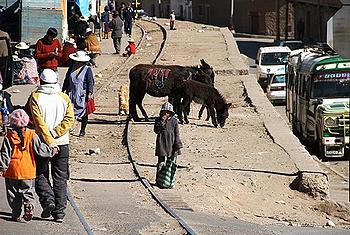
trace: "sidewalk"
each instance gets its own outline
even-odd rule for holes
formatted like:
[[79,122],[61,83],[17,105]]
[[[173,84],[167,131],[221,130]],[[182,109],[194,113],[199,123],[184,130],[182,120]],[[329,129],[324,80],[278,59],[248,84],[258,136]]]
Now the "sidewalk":
[[[8,205],[6,198],[4,179],[1,176],[0,183],[0,234],[34,234],[32,235],[41,234],[82,234],[86,233],[83,227],[70,204],[68,202],[66,218],[63,224],[58,224],[46,219],[41,219],[40,214],[42,210],[37,198],[34,213],[34,219],[29,223],[19,223],[10,221],[11,215],[11,211]],[[97,63],[98,67],[94,69],[94,73],[97,74],[111,65],[116,58],[121,57],[113,54],[114,50],[113,43],[111,39],[109,40],[104,40],[101,42],[101,46],[103,53],[97,59]],[[31,91],[35,89],[36,85],[17,85],[6,90],[12,95],[12,102],[16,105],[24,105],[28,98]],[[59,73],[60,83],[62,83],[68,68],[59,68]],[[123,39],[122,48],[124,48],[126,43],[126,37]],[[95,79],[99,79],[96,76]]]

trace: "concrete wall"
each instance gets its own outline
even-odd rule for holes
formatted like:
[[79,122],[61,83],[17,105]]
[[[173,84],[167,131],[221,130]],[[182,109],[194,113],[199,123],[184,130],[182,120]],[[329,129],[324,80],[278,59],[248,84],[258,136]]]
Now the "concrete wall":
[[328,44],[336,50],[339,54],[345,58],[350,58],[350,39],[349,41],[350,35],[350,0],[342,0],[342,1],[344,5],[328,22],[327,39]]

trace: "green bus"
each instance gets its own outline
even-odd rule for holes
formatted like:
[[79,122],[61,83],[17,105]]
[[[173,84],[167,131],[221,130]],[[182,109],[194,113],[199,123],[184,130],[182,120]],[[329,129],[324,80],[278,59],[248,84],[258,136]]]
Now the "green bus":
[[292,125],[293,131],[300,135],[310,143],[317,144],[319,151],[320,157],[342,157],[349,154],[349,133],[350,85],[350,59],[344,59],[337,55],[326,54],[312,49],[303,49],[290,55],[289,59],[287,83],[286,88],[286,113]]

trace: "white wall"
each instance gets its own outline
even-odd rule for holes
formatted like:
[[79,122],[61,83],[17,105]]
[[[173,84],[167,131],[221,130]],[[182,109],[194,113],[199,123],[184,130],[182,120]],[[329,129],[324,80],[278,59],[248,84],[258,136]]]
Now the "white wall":
[[340,0],[345,5],[327,22],[327,43],[335,49],[342,57],[346,58],[350,58],[350,0]]

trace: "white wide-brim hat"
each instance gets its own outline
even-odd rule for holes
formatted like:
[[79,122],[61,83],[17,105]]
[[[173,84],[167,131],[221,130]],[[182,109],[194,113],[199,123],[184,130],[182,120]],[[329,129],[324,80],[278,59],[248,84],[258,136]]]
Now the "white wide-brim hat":
[[70,58],[75,61],[82,62],[86,62],[90,61],[90,57],[87,55],[85,51],[78,51],[75,53],[73,53],[69,55],[69,59]]
[[129,37],[128,42],[134,42],[136,41],[132,38],[130,38]]
[[22,42],[18,43],[16,46],[15,44],[15,48],[24,50],[29,49],[29,44],[28,46],[25,42]]
[[40,80],[47,83],[54,84],[58,82],[58,77],[56,72],[51,69],[44,69],[40,75]]
[[88,17],[82,16],[79,18],[79,20],[84,21],[88,21]]
[[66,43],[75,44],[75,40],[72,38],[68,38],[70,39],[66,40]]

